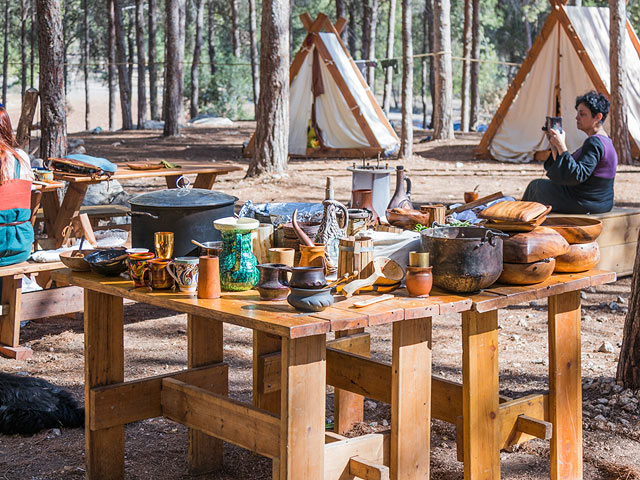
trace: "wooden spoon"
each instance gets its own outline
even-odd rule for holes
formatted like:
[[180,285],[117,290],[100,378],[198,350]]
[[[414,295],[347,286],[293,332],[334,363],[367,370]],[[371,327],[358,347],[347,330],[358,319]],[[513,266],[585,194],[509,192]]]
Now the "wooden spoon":
[[190,241],[197,246],[199,246],[201,248],[205,249],[208,248],[201,243],[193,239]]
[[343,287],[342,291],[346,298],[351,296],[361,288],[373,285],[378,279],[383,278],[399,282],[404,278],[404,272],[402,268],[399,264],[387,257],[378,257],[373,260],[374,271],[369,277],[351,282]]

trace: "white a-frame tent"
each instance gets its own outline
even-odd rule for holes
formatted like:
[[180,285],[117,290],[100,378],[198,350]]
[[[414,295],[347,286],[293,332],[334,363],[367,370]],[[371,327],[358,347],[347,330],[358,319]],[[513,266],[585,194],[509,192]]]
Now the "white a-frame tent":
[[[308,33],[290,68],[290,116],[289,155],[296,157],[349,157],[354,158],[373,157],[394,152],[399,144],[399,140],[357,67],[343,44],[339,33],[347,22],[341,17],[334,26],[326,15],[320,13],[314,22],[307,13],[299,16]],[[307,147],[309,127],[313,127],[319,145],[314,148]],[[245,149],[245,156],[253,155],[253,137]]]
[[[552,1],[553,8],[541,31],[513,81],[475,152],[477,157],[512,162],[527,162],[537,158],[546,157],[549,144],[541,128],[547,116],[562,116],[569,150],[574,151],[580,147],[586,138],[586,134],[576,129],[575,114],[575,98],[591,90],[596,90],[608,97],[610,81],[609,46],[610,33],[608,8],[564,6],[562,0]],[[627,34],[625,40],[626,68],[626,89],[624,93],[627,105],[628,125],[633,156],[639,156],[640,125],[640,43],[631,25],[627,20]],[[606,120],[605,129],[609,127]]]

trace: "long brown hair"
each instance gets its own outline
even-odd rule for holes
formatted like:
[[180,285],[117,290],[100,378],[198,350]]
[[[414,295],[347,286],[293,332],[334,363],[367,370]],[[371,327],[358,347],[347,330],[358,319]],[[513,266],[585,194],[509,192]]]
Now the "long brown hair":
[[10,163],[16,159],[20,162],[22,168],[31,168],[15,150],[16,142],[9,115],[4,107],[0,105],[0,183],[4,182],[10,179],[8,170]]

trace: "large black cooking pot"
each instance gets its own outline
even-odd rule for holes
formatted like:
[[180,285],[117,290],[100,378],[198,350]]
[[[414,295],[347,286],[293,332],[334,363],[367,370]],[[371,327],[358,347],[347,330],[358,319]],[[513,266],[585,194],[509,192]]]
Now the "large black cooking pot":
[[220,218],[233,216],[235,203],[239,198],[222,193],[209,190],[193,188],[188,189],[177,188],[173,189],[155,191],[139,195],[130,200],[132,223],[132,247],[149,249],[154,252],[154,233],[160,231],[174,232],[174,256],[199,256],[199,248],[191,243],[192,238],[201,242],[221,240],[220,232],[213,227],[213,221]]
[[435,285],[450,291],[461,293],[471,292],[486,288],[495,283],[502,273],[503,265],[503,233],[480,227],[436,227],[421,231],[421,238],[423,250],[427,251],[432,265],[433,281]]

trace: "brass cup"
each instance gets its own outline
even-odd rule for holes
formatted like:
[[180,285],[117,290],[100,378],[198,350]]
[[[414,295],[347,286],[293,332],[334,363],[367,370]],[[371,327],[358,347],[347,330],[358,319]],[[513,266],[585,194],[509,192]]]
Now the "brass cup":
[[409,266],[416,267],[429,267],[429,252],[423,252],[411,251],[409,254]]
[[171,259],[173,255],[174,247],[174,232],[154,232],[154,245],[155,249],[156,257],[160,259]]

